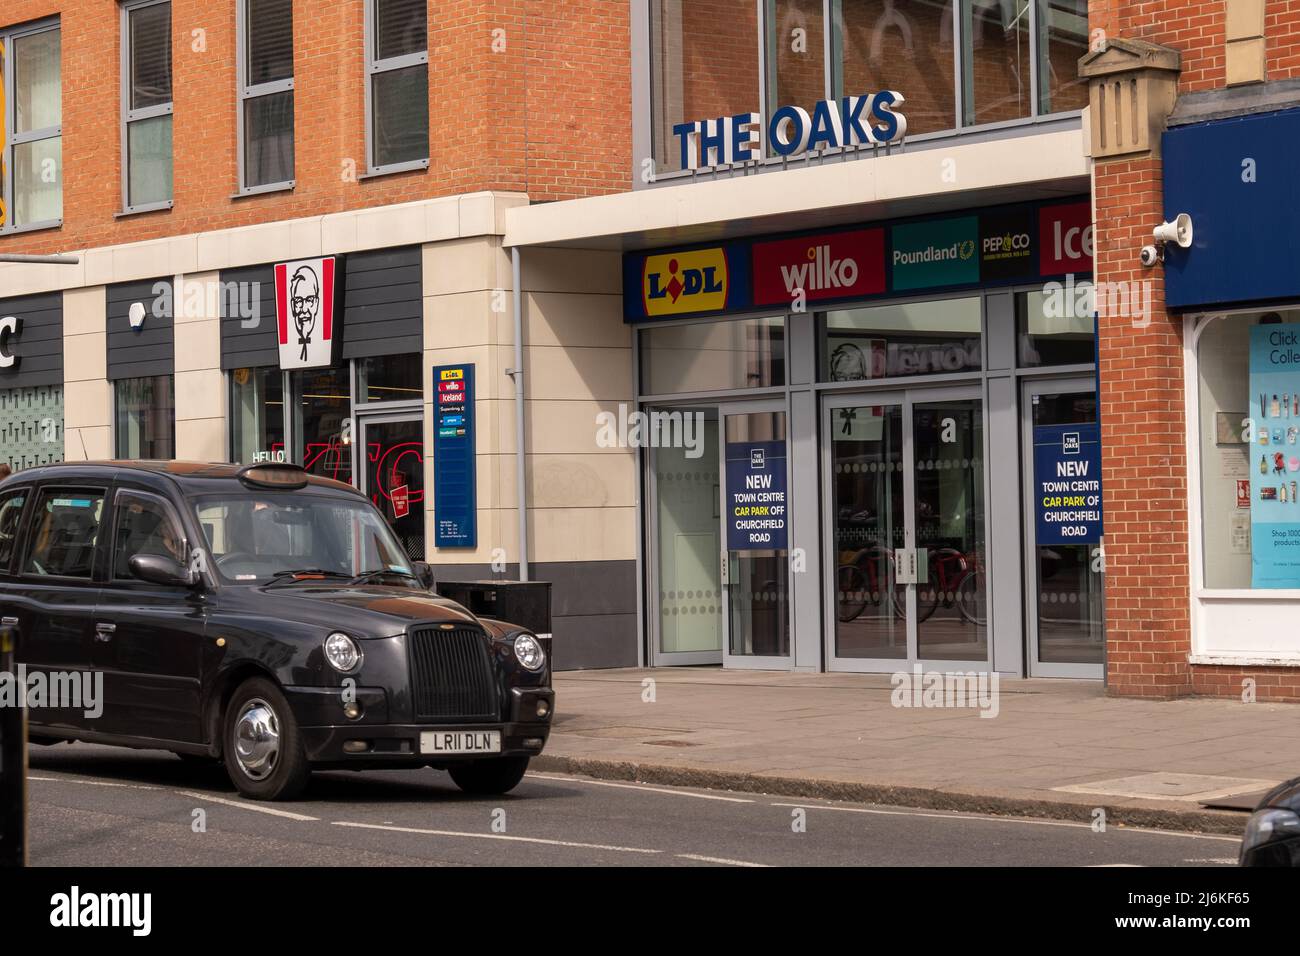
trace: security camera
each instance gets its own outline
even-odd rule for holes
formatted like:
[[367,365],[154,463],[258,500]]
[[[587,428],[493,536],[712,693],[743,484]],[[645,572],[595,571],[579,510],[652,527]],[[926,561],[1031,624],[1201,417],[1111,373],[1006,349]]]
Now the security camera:
[[1153,229],[1153,236],[1159,243],[1173,242],[1181,248],[1188,248],[1192,245],[1193,237],[1193,224],[1190,215],[1186,213],[1179,213],[1173,221],[1163,223]]
[[1163,258],[1160,250],[1155,245],[1144,245],[1140,252],[1140,258],[1141,262],[1144,267],[1151,267],[1157,264]]

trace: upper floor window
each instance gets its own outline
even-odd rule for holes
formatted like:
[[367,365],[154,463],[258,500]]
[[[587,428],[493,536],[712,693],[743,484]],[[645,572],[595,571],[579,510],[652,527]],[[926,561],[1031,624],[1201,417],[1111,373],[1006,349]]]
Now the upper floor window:
[[0,103],[7,104],[0,117],[5,126],[4,148],[0,153],[0,232],[61,225],[63,176],[61,146],[61,35],[57,21],[37,25],[0,30],[0,81],[3,87]]
[[294,80],[292,0],[238,0],[239,38],[238,71],[240,162],[240,193],[244,194],[291,186],[295,178],[294,155]]
[[173,197],[171,4],[166,0],[135,0],[123,4],[121,12],[122,34],[122,108],[123,208],[127,213],[171,206]]
[[427,167],[429,156],[429,126],[427,20],[426,0],[367,0],[365,53],[367,122],[367,162],[369,173],[386,172]]
[[681,143],[674,125],[752,112],[764,117],[764,156],[774,156],[765,125],[780,106],[795,106],[811,112],[818,101],[894,89],[906,98],[897,111],[906,117],[908,135],[942,132],[1081,109],[1087,102],[1086,82],[1078,77],[1077,60],[1087,51],[1087,0],[747,0],[730,6],[724,17],[716,0],[650,0],[651,136],[657,173],[683,169]]

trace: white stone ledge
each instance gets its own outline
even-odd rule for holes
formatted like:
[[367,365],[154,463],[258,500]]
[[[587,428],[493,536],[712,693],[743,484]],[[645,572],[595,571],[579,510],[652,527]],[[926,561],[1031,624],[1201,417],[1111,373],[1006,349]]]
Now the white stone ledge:
[[0,263],[0,299],[16,296],[225,269],[302,258],[490,235],[503,236],[506,228],[506,211],[529,202],[526,193],[488,191],[253,225],[96,248],[64,251],[81,259],[77,265]]
[[725,178],[510,209],[506,215],[506,246],[568,246],[613,249],[727,238],[752,232],[773,232],[901,215],[911,201],[919,212],[937,208],[935,198],[951,194],[956,207],[980,193],[998,196],[997,202],[1086,192],[1089,173],[1082,127],[987,140],[968,141],[848,162],[832,162],[759,175]]

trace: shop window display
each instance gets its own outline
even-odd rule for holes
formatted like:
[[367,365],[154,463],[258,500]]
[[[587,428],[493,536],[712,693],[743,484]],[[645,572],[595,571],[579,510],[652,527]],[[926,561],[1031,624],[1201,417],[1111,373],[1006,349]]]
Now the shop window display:
[[1211,318],[1201,332],[1197,346],[1202,543],[1205,587],[1215,589],[1300,589],[1300,308]]

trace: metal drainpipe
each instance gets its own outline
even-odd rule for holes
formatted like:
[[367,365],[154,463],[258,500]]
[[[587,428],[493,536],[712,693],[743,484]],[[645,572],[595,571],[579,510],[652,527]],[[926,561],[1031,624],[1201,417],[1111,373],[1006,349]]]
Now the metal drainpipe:
[[529,581],[526,476],[525,438],[525,414],[523,368],[523,296],[521,280],[521,256],[519,246],[511,249],[512,269],[514,340],[514,368],[509,371],[515,386],[516,460],[519,555],[519,580]]

